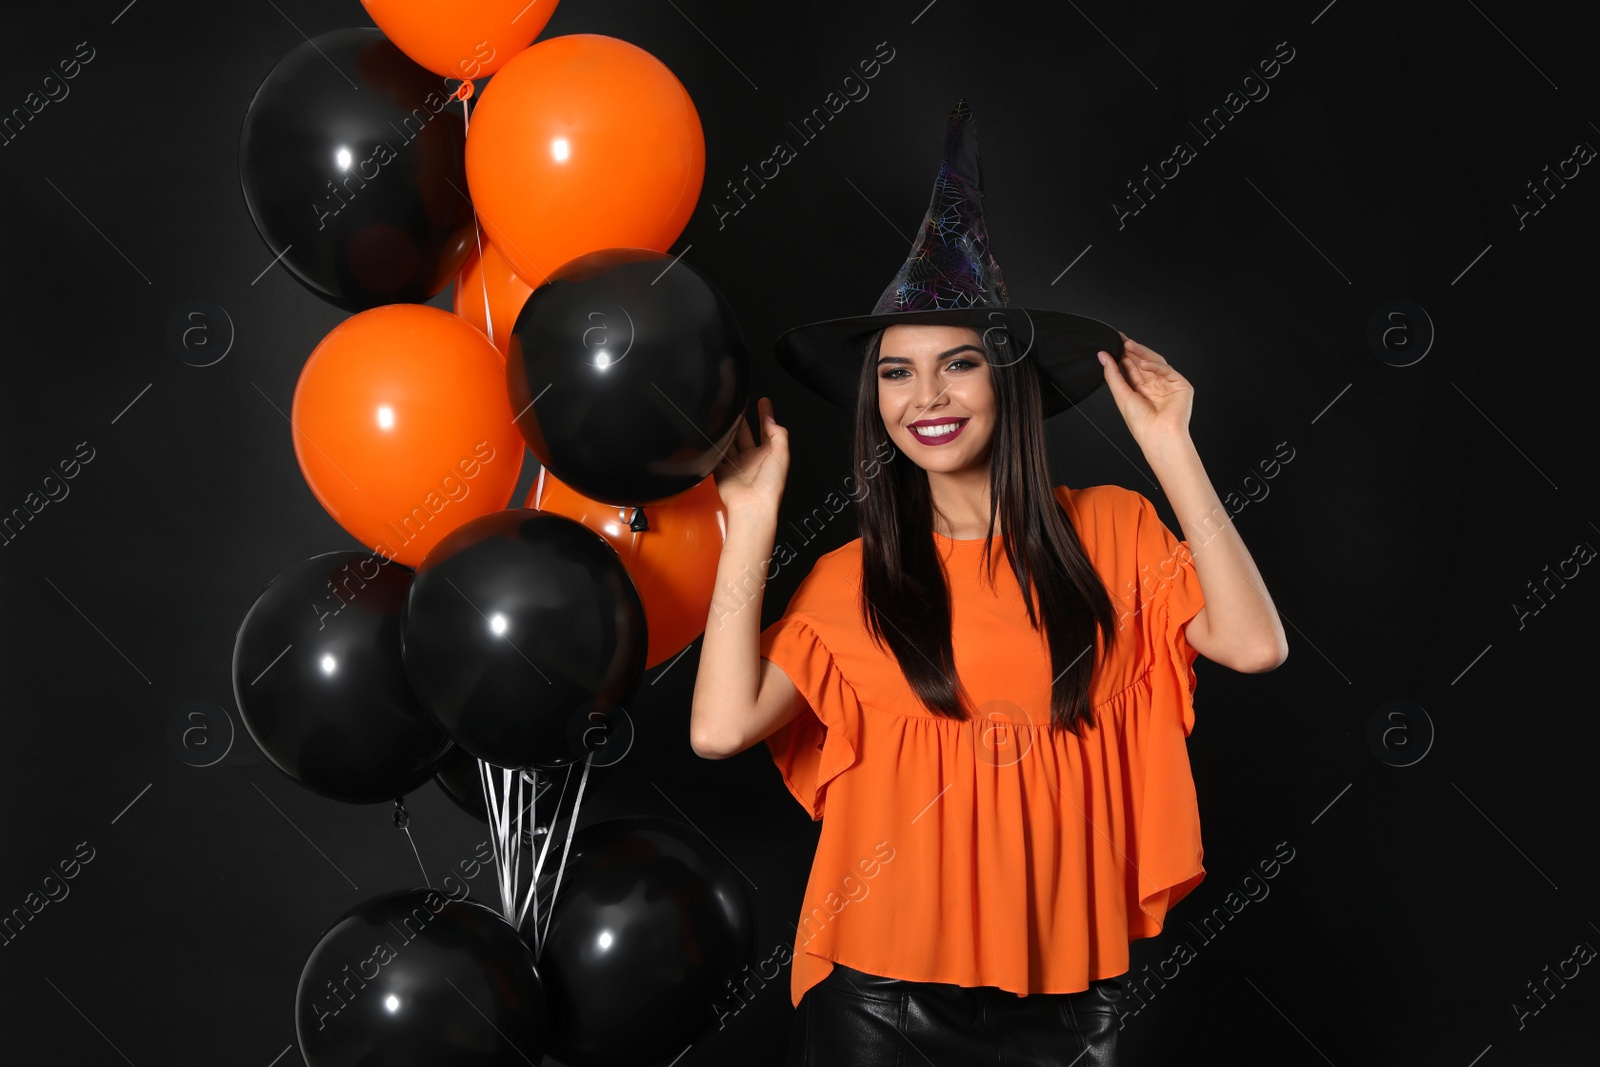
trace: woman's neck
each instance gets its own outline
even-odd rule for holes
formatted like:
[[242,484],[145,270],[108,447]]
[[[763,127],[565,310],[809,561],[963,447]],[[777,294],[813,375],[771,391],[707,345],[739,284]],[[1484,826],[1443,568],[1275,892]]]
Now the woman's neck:
[[[928,473],[929,487],[933,505],[933,527],[936,532],[957,540],[971,540],[986,537],[989,530],[990,490],[988,470],[970,470],[950,473]],[[997,517],[995,534],[1000,535]]]

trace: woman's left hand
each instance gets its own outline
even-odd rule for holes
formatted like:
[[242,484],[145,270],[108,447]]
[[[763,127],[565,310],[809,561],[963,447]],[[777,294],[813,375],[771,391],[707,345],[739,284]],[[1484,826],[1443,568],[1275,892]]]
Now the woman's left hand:
[[1130,339],[1123,332],[1124,350],[1104,362],[1104,373],[1114,399],[1134,439],[1142,447],[1169,436],[1187,437],[1193,399],[1192,384],[1154,350]]

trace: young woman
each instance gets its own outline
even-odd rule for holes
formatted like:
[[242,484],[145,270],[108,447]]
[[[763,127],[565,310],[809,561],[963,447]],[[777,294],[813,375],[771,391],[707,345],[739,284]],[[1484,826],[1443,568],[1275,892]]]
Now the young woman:
[[[982,232],[973,134],[959,104],[922,238],[874,315],[808,333],[833,336],[809,358],[793,339],[780,339],[780,359],[809,386],[854,409],[860,537],[818,559],[777,623],[759,631],[760,598],[708,620],[692,711],[691,744],[705,758],[727,758],[764,740],[790,792],[823,825],[793,947],[791,1067],[957,1063],[1114,1065],[1129,941],[1159,934],[1168,910],[1204,878],[1199,820],[1185,741],[1192,726],[1196,655],[1248,673],[1273,669],[1286,657],[1286,640],[1260,576],[1206,475],[1188,433],[1193,388],[1160,354],[1091,320],[1034,312],[1031,332],[1020,333]],[[1046,396],[1047,386],[1073,402],[1105,383],[1190,539],[1175,539],[1143,495],[1117,486],[1050,486],[1042,420],[1065,405]],[[746,425],[715,477],[729,517],[717,586],[769,571],[789,462],[788,435],[763,397],[759,442]],[[920,268],[974,280],[971,301],[917,307]],[[1081,376],[1084,338],[1107,336],[1093,385]],[[976,328],[998,310],[1005,328]]]

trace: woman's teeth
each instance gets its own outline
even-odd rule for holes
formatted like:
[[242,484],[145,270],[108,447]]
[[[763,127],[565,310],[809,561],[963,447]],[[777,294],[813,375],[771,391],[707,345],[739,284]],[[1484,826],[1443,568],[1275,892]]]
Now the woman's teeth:
[[945,436],[958,430],[963,426],[964,422],[949,423],[932,426],[922,426],[912,427],[913,432],[920,436],[927,437],[936,437]]

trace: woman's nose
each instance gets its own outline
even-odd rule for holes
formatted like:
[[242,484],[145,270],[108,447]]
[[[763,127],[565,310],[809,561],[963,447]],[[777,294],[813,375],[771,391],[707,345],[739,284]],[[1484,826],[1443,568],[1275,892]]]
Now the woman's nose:
[[926,412],[930,409],[943,406],[943,397],[947,388],[946,384],[935,378],[922,377],[919,381],[919,386],[914,399],[914,405],[920,412]]

